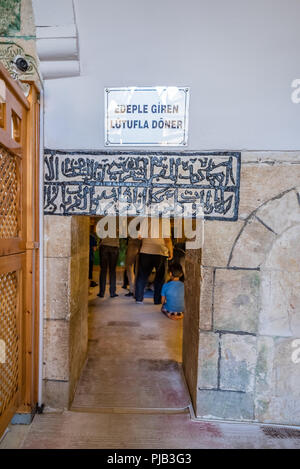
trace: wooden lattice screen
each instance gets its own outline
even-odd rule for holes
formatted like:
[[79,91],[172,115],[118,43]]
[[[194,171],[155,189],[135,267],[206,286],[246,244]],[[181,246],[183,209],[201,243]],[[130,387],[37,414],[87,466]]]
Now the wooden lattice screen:
[[1,183],[0,196],[0,217],[1,221],[0,228],[0,239],[17,238],[20,227],[19,218],[19,201],[18,168],[18,158],[12,154],[6,151],[4,147],[0,144],[0,179]]
[[20,345],[19,341],[18,324],[18,277],[16,272],[11,272],[0,275],[0,296],[1,300],[0,323],[0,337],[2,341],[3,355],[0,365],[0,372],[1,376],[0,387],[0,416],[4,414],[9,407],[14,397],[18,391],[19,381],[19,351]]
[[2,83],[1,90],[5,89],[5,102],[0,104],[0,436],[16,411],[23,413],[31,413],[37,401],[36,391],[37,379],[36,353],[37,348],[36,333],[38,326],[38,300],[37,296],[38,262],[38,192],[38,92],[35,86],[31,84],[30,98],[26,98],[20,86],[14,82],[0,63],[0,79]]

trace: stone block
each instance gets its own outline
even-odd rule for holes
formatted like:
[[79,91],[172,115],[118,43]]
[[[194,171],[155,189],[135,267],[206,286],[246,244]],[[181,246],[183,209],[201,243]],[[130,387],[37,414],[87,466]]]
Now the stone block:
[[253,394],[236,392],[212,390],[203,390],[198,391],[197,400],[197,406],[196,411],[197,417],[211,419],[213,418],[218,419],[239,420],[237,421],[250,420],[254,420],[254,403]]
[[[79,235],[77,240],[72,247],[71,268],[71,273],[70,280],[71,284],[70,333],[70,395],[73,396],[83,366],[86,358],[88,341],[88,269],[89,259],[88,254],[82,247],[84,240],[80,241],[82,235]],[[72,239],[75,236],[72,230]],[[78,251],[73,250],[74,245]]]
[[44,333],[44,378],[55,380],[67,381],[69,378],[69,322],[62,320],[45,320]]
[[82,352],[84,357],[86,357],[87,352],[88,348],[88,304],[87,304],[82,308],[81,315],[81,344],[80,342]]
[[272,424],[289,425],[294,425],[299,427],[300,421],[300,413],[299,398],[295,399],[289,396],[265,398],[263,397],[259,397],[259,396],[255,398],[255,420],[264,423]]
[[81,254],[83,256],[89,256],[89,225],[90,227],[89,217],[83,216],[72,216],[71,219],[71,255],[77,254]]
[[289,165],[292,163],[300,163],[300,151],[243,151],[241,158],[243,163],[261,163],[266,164],[264,163],[272,164],[276,163],[280,164]]
[[72,343],[74,340],[74,350],[81,354],[85,354],[86,348],[86,343],[88,323],[88,307],[87,294],[83,297],[82,295],[77,298],[77,306],[74,300],[74,307],[71,313],[70,320],[70,350],[72,350]]
[[45,406],[52,409],[68,409],[70,404],[69,393],[69,381],[61,381],[49,380],[45,379],[47,380],[43,380],[43,398]]
[[[189,278],[194,278],[195,276],[195,264],[187,255],[185,261],[185,265],[186,277]],[[186,282],[185,289],[185,291],[188,291],[192,289],[191,284],[190,282]],[[200,285],[200,282],[199,283]]]
[[270,164],[277,163],[281,164],[300,163],[300,151],[290,151],[286,152],[282,151],[246,151],[241,153],[241,157],[242,163],[272,163]]
[[266,259],[262,269],[267,270],[271,270],[291,272],[300,272],[300,251],[299,247],[300,241],[300,226],[299,224],[292,227],[280,235],[273,244],[271,249]]
[[69,360],[70,362],[69,371],[70,393],[71,398],[73,398],[78,380],[79,380],[80,376],[86,357],[86,348],[83,350],[81,338],[82,332],[82,325],[81,314],[78,315],[72,317],[70,321],[70,356]]
[[26,0],[21,2],[21,32],[22,36],[35,36],[35,30],[36,32],[35,24],[35,20],[33,10],[33,2],[29,0]]
[[262,395],[269,392],[273,385],[273,372],[274,354],[275,350],[274,345],[274,338],[261,336],[257,338],[257,354],[256,377],[256,383],[255,387],[257,395]]
[[88,256],[83,257],[79,255],[73,255],[70,259],[70,285],[71,307],[71,313],[77,309],[81,309],[81,305],[88,302],[88,265],[89,261]]
[[78,298],[81,296],[78,294],[80,285],[80,259],[79,255],[74,255],[74,253],[70,259],[70,276],[69,280],[70,294],[70,301],[71,309],[72,313],[73,313],[75,309],[79,307],[78,302]]
[[200,329],[205,330],[212,330],[212,314],[213,292],[213,268],[201,268],[201,276],[200,299],[200,317],[199,321]]
[[262,221],[274,231],[278,234],[280,234],[295,224],[300,223],[300,207],[296,191],[292,190],[280,197],[270,201],[259,209],[256,214]]
[[290,339],[280,338],[275,338],[274,344],[275,342],[274,365],[273,363],[274,371],[274,387],[272,387],[276,396],[293,398],[299,400],[298,404],[300,412],[300,364],[293,361],[292,356],[295,349],[293,345],[295,338]]
[[79,270],[80,268],[79,274],[79,278],[80,282],[79,289],[80,295],[84,298],[87,303],[88,299],[88,291],[89,283],[88,279],[89,267],[89,257],[84,255],[84,256],[81,255],[79,259]]
[[44,309],[46,318],[55,319],[67,319],[70,314],[70,258],[45,258],[44,281],[45,288]]
[[229,270],[217,269],[215,277],[214,300],[214,330],[241,331],[255,333],[258,327],[259,300],[260,278],[260,273],[256,271],[236,270]]
[[182,351],[184,372],[187,384],[191,394],[192,400],[195,405],[196,399],[198,364],[199,325],[200,284],[200,268],[199,257],[196,252],[188,251],[185,264],[186,274],[186,278],[194,279],[198,279],[196,285],[192,282],[185,282],[185,309],[183,333]]
[[300,272],[263,271],[261,274],[261,309],[259,321],[259,331],[260,335],[283,336],[287,337],[300,335],[300,293],[299,289],[300,281]]
[[73,217],[65,217],[59,216],[49,215],[44,217],[44,243],[45,257],[69,257],[71,254],[71,221]]
[[197,392],[198,361],[199,341],[199,334],[198,330],[193,330],[190,324],[186,327],[184,324],[184,329],[182,346],[182,350],[183,368],[185,379],[191,395],[192,401],[194,405],[196,404]]
[[217,388],[218,384],[218,369],[219,347],[219,334],[207,332],[200,333],[199,343],[198,366],[199,366],[198,375],[198,387],[202,389],[210,389]]
[[237,221],[233,223],[226,223],[222,221],[213,221],[207,220],[204,224],[204,240],[202,252],[202,264],[205,266],[226,267],[227,265],[232,247],[235,240],[243,226],[244,222],[242,221]]
[[255,377],[255,371],[257,355],[256,347],[257,343],[256,337],[247,335],[225,334],[221,338],[221,350],[220,373],[220,388],[224,390],[241,391],[248,393],[254,391]]
[[79,311],[79,314],[74,315],[70,318],[69,337],[69,353],[70,369],[70,373],[77,374],[77,371],[74,369],[80,369],[82,364],[82,355],[83,355],[81,347],[81,315]]
[[292,165],[288,163],[271,165],[267,164],[243,164],[242,162],[241,169],[240,196],[239,213],[239,217],[244,219],[250,215],[252,211],[256,209],[265,202],[292,188],[293,187],[300,186],[300,170],[299,165]]
[[247,223],[244,228],[234,247],[231,260],[229,265],[233,267],[252,268],[258,268],[265,260],[265,258],[273,243],[276,237],[274,233],[266,228],[265,226],[254,217],[252,217]]
[[185,259],[194,264],[201,264],[202,252],[202,250],[200,249],[187,249]]
[[258,349],[258,358],[256,383],[256,388],[255,411],[257,420],[268,423],[277,423],[293,425],[300,425],[300,363],[295,363],[292,359],[292,354],[295,349],[293,346],[294,338],[289,339],[283,338],[260,338]]
[[185,263],[186,278],[195,279],[197,282],[185,282],[185,311],[184,324],[192,324],[194,329],[198,331],[199,325],[199,316],[200,294],[200,264],[192,262],[190,258],[188,258]]

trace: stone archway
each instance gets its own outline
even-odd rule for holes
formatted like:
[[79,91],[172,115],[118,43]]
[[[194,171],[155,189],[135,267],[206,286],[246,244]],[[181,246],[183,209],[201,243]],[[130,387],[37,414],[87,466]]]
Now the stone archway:
[[[300,266],[299,248],[300,236],[300,218],[299,193],[293,188],[280,194],[261,205],[247,217],[234,240],[226,267],[216,268],[213,275],[213,281],[210,289],[213,307],[211,328],[200,331],[197,385],[197,416],[204,417],[292,424],[299,424],[300,419],[299,396],[300,382],[299,365],[292,362],[293,344],[294,340],[300,337],[300,296],[299,292]],[[208,296],[207,291],[203,291],[201,297]]]

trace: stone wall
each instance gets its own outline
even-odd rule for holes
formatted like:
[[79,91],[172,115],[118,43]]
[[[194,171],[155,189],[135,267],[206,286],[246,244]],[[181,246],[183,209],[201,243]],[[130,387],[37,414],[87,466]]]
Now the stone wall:
[[300,195],[300,153],[273,153],[243,152],[242,156],[239,216],[236,222],[229,223],[205,220],[204,241],[201,266],[202,278],[200,300],[194,305],[195,298],[187,299],[187,316],[194,316],[196,312],[201,314],[194,321],[194,327],[199,327],[199,346],[193,361],[198,363],[198,368],[192,367],[187,379],[190,388],[197,379],[197,395],[196,412],[198,417],[253,421],[300,425],[300,364],[292,360],[296,339],[300,339]]
[[197,397],[198,358],[199,346],[199,319],[200,297],[200,288],[201,250],[188,250],[185,259],[185,304],[188,309],[188,314],[184,314],[183,341],[183,370],[192,400],[194,408],[196,407]]
[[[183,353],[183,367],[197,416],[203,418],[266,422],[300,425],[300,364],[292,360],[296,339],[300,339],[300,252],[298,248],[300,240],[300,152],[276,153],[242,152],[239,213],[237,221],[208,220],[204,221],[204,243],[201,250],[189,250],[186,257],[186,312],[184,320]],[[51,215],[46,217],[46,279],[45,375],[45,401],[49,406],[60,407],[69,405],[85,357],[87,338],[87,319],[88,218],[83,216],[63,217]]]
[[86,358],[88,339],[88,271],[89,249],[89,217],[72,217],[45,216],[45,262],[44,277],[45,287],[44,322],[44,371],[43,375],[44,389],[44,401],[47,407],[61,408],[69,406],[73,398],[77,381]]

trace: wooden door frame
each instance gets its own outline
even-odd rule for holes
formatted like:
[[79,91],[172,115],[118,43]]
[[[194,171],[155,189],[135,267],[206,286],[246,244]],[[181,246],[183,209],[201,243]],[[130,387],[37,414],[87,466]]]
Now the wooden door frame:
[[[20,228],[18,238],[0,239],[0,264],[9,267],[8,263],[12,261],[13,257],[23,258],[18,270],[22,273],[22,298],[20,314],[20,334],[19,339],[21,352],[19,373],[20,377],[18,396],[0,418],[0,437],[14,413],[27,414],[34,414],[38,399],[39,325],[39,198],[39,110],[39,97],[40,91],[34,82],[27,82],[29,86],[29,93],[27,99],[19,84],[12,79],[0,61],[0,79],[4,81],[6,89],[6,101],[5,106],[6,120],[4,128],[0,128],[0,142],[3,148],[15,156],[19,170],[18,175],[22,192],[20,204]],[[12,138],[11,119],[14,113],[21,119],[21,131],[20,140]]]
[[27,120],[27,124],[26,177],[27,181],[26,194],[26,203],[27,207],[31,207],[30,211],[27,215],[26,232],[26,245],[25,306],[26,312],[24,320],[24,326],[25,336],[24,345],[25,361],[24,365],[25,369],[24,396],[23,402],[17,412],[21,414],[28,413],[34,414],[38,399],[38,367],[39,315],[39,279],[40,275],[39,268],[39,172],[39,114],[40,110],[39,99],[40,91],[34,82],[27,82],[30,87],[30,91],[28,97],[30,107],[28,111]]

